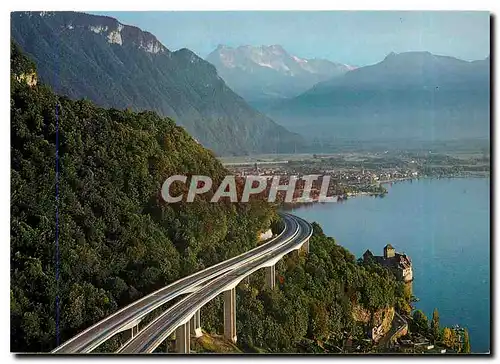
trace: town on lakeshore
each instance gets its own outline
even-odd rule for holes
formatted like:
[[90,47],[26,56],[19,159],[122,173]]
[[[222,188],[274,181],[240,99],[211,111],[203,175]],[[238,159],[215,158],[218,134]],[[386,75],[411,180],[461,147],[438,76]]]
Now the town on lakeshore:
[[[290,176],[318,175],[323,176],[330,176],[328,196],[337,196],[338,201],[342,201],[350,197],[362,195],[382,196],[388,192],[383,185],[407,180],[409,181],[420,178],[435,178],[489,176],[490,170],[490,156],[488,151],[469,151],[455,152],[439,149],[435,151],[392,151],[325,154],[307,154],[274,156],[270,155],[247,157],[230,157],[220,158],[224,165],[237,176],[245,177],[249,175],[264,176],[270,181],[276,176],[282,176],[282,184],[287,184]],[[302,193],[304,185],[297,184],[293,200],[294,204],[305,203]],[[309,197],[314,201],[318,201],[321,183],[321,177],[313,185]]]

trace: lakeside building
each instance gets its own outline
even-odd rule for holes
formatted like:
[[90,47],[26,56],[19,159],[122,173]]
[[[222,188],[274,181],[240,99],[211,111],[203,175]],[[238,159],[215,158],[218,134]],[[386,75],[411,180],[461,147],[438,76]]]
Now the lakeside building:
[[383,256],[375,256],[369,249],[363,254],[363,258],[365,262],[372,260],[382,265],[391,269],[395,274],[398,279],[405,282],[409,282],[413,280],[412,264],[410,257],[405,254],[401,254],[396,252],[394,246],[393,248],[391,244],[387,244],[383,250]]

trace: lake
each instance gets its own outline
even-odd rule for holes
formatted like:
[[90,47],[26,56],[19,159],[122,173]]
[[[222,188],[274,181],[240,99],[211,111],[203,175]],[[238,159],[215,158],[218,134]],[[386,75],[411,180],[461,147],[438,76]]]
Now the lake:
[[441,326],[460,325],[469,329],[472,352],[489,352],[490,345],[490,178],[451,178],[446,179],[423,179],[395,183],[387,186],[388,194],[382,198],[366,196],[359,196],[340,203],[315,204],[294,209],[295,214],[308,220],[319,222],[325,233],[359,257],[369,248],[375,255],[382,255],[384,246],[390,242],[398,252],[404,252],[412,258],[414,272],[413,293],[421,300],[414,305],[425,312],[430,320],[434,308],[438,308]]

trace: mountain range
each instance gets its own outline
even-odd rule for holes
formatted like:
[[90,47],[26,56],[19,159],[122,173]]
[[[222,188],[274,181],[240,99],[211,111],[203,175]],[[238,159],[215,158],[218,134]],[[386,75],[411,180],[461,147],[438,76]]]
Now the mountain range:
[[261,46],[240,46],[236,48],[220,45],[207,56],[206,60],[215,66],[219,74],[231,88],[252,104],[264,101],[294,97],[308,90],[317,83],[345,73],[355,67],[322,59],[310,59],[302,58],[289,54],[281,45]]
[[[238,155],[303,151],[326,151],[323,146],[337,149],[343,145],[356,143],[357,147],[371,143],[408,146],[408,142],[423,142],[458,141],[468,139],[489,139],[490,121],[490,58],[471,62],[424,52],[390,53],[379,63],[358,68],[321,59],[305,59],[292,55],[279,45],[254,47],[244,46],[235,48],[220,46],[204,60],[188,49],[170,51],[155,36],[136,27],[124,25],[114,18],[71,12],[12,12],[11,17],[11,36],[36,63],[41,81],[48,84],[57,92],[75,99],[87,98],[101,106],[137,110],[152,110],[172,118],[203,145],[221,155]],[[321,143],[320,150],[314,145],[318,139]]]
[[74,12],[12,12],[11,17],[11,35],[24,51],[36,62],[40,78],[57,92],[75,99],[87,98],[101,106],[137,110],[154,110],[165,116],[171,117],[203,145],[219,154],[226,155],[294,151],[303,142],[301,137],[274,123],[271,119],[249,106],[245,100],[231,90],[217,73],[215,67],[188,49],[181,49],[173,52],[166,48],[155,36],[136,27],[125,25],[113,18]]
[[428,52],[389,53],[380,63],[355,69],[344,74],[319,83],[299,96],[285,100],[267,110],[268,115],[289,129],[301,133],[308,138],[318,138],[338,145],[344,142],[370,142],[377,141],[387,143],[398,141],[429,141],[475,139],[489,139],[490,111],[490,58],[470,62],[451,57],[432,54]]

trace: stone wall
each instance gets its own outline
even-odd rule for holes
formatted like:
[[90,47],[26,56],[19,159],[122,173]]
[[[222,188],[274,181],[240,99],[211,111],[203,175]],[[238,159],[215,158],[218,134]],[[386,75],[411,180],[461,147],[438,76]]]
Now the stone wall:
[[395,317],[396,321],[399,325],[397,331],[391,336],[390,341],[393,342],[399,338],[407,334],[408,332],[408,325],[406,321],[402,316],[397,313],[395,313]]
[[259,234],[258,240],[261,241],[267,240],[271,238],[272,238],[273,234],[271,229],[268,229],[268,230]]
[[382,337],[390,330],[392,322],[395,312],[394,307],[390,307],[382,309],[372,312],[363,308],[359,305],[353,305],[353,317],[355,321],[361,322],[368,325],[370,338],[371,338],[376,342]]
[[24,73],[16,77],[19,82],[25,82],[31,87],[36,86],[37,82],[37,77],[35,72],[28,74],[24,74]]

